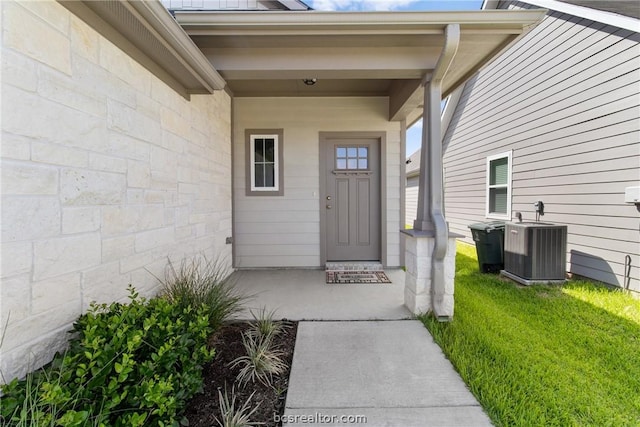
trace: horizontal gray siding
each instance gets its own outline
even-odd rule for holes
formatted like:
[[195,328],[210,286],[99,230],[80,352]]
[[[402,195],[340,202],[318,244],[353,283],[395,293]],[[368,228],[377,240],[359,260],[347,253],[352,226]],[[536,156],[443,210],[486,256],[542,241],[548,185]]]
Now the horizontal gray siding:
[[418,176],[407,178],[406,192],[405,199],[405,225],[409,225],[413,226],[413,223],[416,218],[417,214],[418,192]]
[[[640,184],[640,49],[639,34],[572,16],[551,11],[543,22],[467,83],[444,138],[446,181],[445,197],[447,218],[451,231],[466,235],[465,240],[472,243],[468,227],[471,223],[485,220],[486,156],[512,150],[513,162],[512,189],[512,213],[519,212],[529,221],[535,218],[533,203],[541,199],[545,204],[544,222],[568,224],[568,269],[573,273],[620,286],[623,282],[625,255],[632,257],[631,288],[640,292],[640,246],[639,215],[635,207],[624,203],[624,188]],[[530,7],[522,3],[512,3],[509,8]]]
[[[389,100],[385,97],[339,98],[238,98],[234,100],[234,223],[235,268],[278,267],[320,267],[320,261],[320,231],[320,214],[325,211],[325,195],[319,195],[319,131],[378,131],[386,133],[386,152],[382,155],[386,160],[385,190],[387,202],[385,215],[386,261],[389,266],[400,266],[400,237],[398,231],[403,225],[400,216],[400,166],[404,159],[400,152],[400,123],[385,120]],[[245,129],[284,129],[283,142],[284,196],[246,196]]]

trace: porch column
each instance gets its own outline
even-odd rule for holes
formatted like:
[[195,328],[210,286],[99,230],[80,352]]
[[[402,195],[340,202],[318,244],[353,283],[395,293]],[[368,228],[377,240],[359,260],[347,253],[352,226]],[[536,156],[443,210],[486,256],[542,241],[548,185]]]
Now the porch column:
[[405,293],[405,304],[415,314],[431,312],[440,320],[447,321],[453,317],[453,286],[455,270],[455,236],[450,236],[444,214],[442,167],[441,105],[442,89],[442,81],[455,55],[459,44],[460,32],[458,24],[448,24],[445,30],[445,43],[437,64],[432,74],[425,76],[423,83],[424,89],[423,130],[422,137],[417,216],[413,230],[407,230],[405,261],[406,266]]

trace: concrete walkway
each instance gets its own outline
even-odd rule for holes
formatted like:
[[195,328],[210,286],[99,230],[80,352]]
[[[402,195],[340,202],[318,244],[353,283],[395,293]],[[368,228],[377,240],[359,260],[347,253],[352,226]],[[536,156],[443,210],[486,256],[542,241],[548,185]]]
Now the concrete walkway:
[[[300,321],[286,402],[284,426],[346,426],[361,425],[369,427],[490,426],[490,421],[421,322],[413,320],[409,311],[403,306],[404,274],[403,270],[385,270],[393,284],[329,285],[325,283],[325,272],[318,270],[249,270],[235,272],[236,288],[255,297],[247,303],[250,308],[265,308],[276,311],[276,317]],[[251,318],[247,311],[240,317]]]
[[288,426],[337,426],[354,425],[411,427],[440,426],[491,426],[490,421],[421,322],[412,320],[395,321],[300,322],[285,410],[285,420]]

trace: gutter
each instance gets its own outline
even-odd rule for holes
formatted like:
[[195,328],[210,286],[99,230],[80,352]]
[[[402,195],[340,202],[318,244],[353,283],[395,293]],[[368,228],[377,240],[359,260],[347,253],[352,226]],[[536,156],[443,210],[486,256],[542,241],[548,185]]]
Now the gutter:
[[429,140],[431,153],[429,166],[430,178],[430,215],[434,228],[434,246],[431,269],[432,299],[433,312],[437,319],[441,321],[450,320],[452,313],[448,310],[444,301],[446,289],[445,283],[444,260],[447,252],[448,240],[448,227],[444,214],[444,202],[442,168],[442,140],[440,110],[443,80],[456,54],[460,40],[460,24],[448,24],[445,29],[445,43],[440,57],[428,83],[428,89],[425,84],[425,103],[429,103],[428,111],[431,117],[426,125],[430,134]]
[[517,35],[522,32],[522,28],[535,25],[541,18],[539,10],[520,10],[516,11],[494,10],[479,11],[379,12],[347,12],[303,11],[273,11],[269,13],[249,11],[245,12],[211,11],[201,12],[182,10],[175,10],[175,17],[179,24],[191,35],[291,35],[316,34],[320,35],[335,34],[442,34],[443,29],[453,21],[465,29],[465,34],[508,34]]

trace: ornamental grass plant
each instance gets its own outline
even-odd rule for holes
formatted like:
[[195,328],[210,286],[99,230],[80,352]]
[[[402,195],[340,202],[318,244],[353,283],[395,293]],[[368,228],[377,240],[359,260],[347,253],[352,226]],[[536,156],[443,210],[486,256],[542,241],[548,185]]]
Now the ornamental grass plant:
[[161,295],[171,302],[183,307],[206,308],[211,325],[214,330],[218,330],[223,323],[233,318],[242,308],[242,304],[247,300],[248,296],[239,293],[234,286],[234,279],[230,274],[230,270],[226,262],[220,258],[210,259],[203,255],[197,255],[191,258],[184,258],[177,268],[169,259],[164,278],[157,278],[161,283]]

